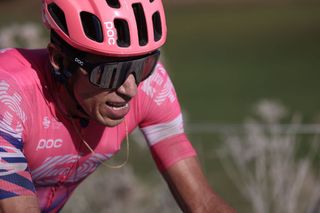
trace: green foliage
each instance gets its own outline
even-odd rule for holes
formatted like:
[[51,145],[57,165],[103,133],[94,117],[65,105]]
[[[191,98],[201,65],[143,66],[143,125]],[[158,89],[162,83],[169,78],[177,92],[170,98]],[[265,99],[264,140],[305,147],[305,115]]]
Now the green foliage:
[[320,44],[319,39],[320,7],[240,8],[200,8],[196,7],[188,8],[173,8],[167,12],[169,31],[168,42],[165,50],[167,61],[183,106],[189,112],[191,121],[232,122],[238,122],[242,120],[255,102],[263,98],[269,98],[283,101],[289,108],[303,113],[310,121],[318,111],[320,103],[315,95],[320,88],[318,81],[320,64],[319,53]]

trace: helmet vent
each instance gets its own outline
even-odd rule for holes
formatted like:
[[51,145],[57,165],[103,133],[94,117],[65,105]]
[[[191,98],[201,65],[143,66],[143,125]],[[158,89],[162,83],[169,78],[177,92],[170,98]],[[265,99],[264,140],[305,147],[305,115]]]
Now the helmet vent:
[[120,4],[119,0],[106,0],[107,3],[110,7],[115,8],[120,8]]
[[117,38],[118,36],[117,42],[118,46],[123,47],[129,47],[130,45],[130,36],[129,29],[127,21],[126,21],[122,19],[115,19],[114,22],[115,27],[117,31]]
[[101,23],[97,17],[94,14],[87,12],[84,11],[80,13],[80,15],[83,27],[85,34],[88,38],[92,40],[100,43],[103,42],[103,36]]
[[143,46],[147,44],[148,43],[148,39],[147,28],[146,20],[143,8],[141,3],[134,3],[136,4],[132,4],[132,6],[134,13],[136,21],[138,32],[139,42],[140,46]]
[[69,35],[68,29],[67,27],[65,15],[61,8],[60,8],[54,3],[52,3],[48,5],[48,10],[51,16],[54,20],[56,23],[65,34]]
[[149,0],[151,4],[153,1],[154,3],[154,0]]
[[162,35],[162,29],[161,20],[159,12],[155,12],[152,17],[153,25],[154,35],[154,39],[155,41],[159,41],[161,39]]

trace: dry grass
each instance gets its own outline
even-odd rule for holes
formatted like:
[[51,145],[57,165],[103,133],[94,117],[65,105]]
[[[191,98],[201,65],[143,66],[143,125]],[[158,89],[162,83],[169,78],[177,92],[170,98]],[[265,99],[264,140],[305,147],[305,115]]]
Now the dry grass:
[[62,212],[69,213],[85,213],[90,212],[101,213],[105,212],[118,213],[128,212],[137,213],[160,213],[165,212],[176,213],[181,212],[167,188],[164,184],[155,184],[151,185],[144,183],[137,179],[130,166],[125,167],[120,169],[112,170],[102,167],[86,180],[84,184],[80,185],[76,192],[67,203]]
[[[319,149],[319,141],[316,136],[310,141],[311,147],[306,157],[301,158],[297,158],[296,153],[298,146],[299,137],[294,130],[299,128],[300,124],[300,117],[294,117],[291,125],[286,132],[276,127],[285,115],[286,110],[283,106],[277,103],[264,101],[257,105],[257,118],[248,119],[245,125],[245,134],[225,135],[225,142],[220,152],[221,160],[232,179],[244,196],[252,205],[253,212],[258,213],[266,213],[270,212],[277,213],[319,212],[320,186],[320,181],[312,167],[312,163]],[[265,124],[270,126],[266,128]]]

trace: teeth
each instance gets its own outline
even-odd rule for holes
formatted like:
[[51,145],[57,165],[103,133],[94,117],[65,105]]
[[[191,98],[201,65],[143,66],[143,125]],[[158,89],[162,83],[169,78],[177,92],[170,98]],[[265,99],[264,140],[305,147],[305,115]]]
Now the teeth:
[[111,108],[114,110],[120,110],[124,109],[128,107],[128,103],[123,106],[119,107],[112,106]]

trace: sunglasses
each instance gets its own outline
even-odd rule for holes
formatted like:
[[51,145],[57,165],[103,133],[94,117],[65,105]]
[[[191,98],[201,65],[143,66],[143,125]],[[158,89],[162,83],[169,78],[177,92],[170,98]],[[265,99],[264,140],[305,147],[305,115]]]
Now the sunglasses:
[[116,89],[120,87],[126,80],[130,74],[134,75],[137,85],[146,79],[152,74],[157,63],[159,59],[160,53],[159,49],[149,54],[139,57],[129,58],[118,60],[106,61],[99,63],[91,63],[87,61],[83,58],[81,58],[81,53],[77,56],[69,50],[66,55],[75,65],[79,66],[89,73],[89,81],[96,86],[100,88],[107,89]]

